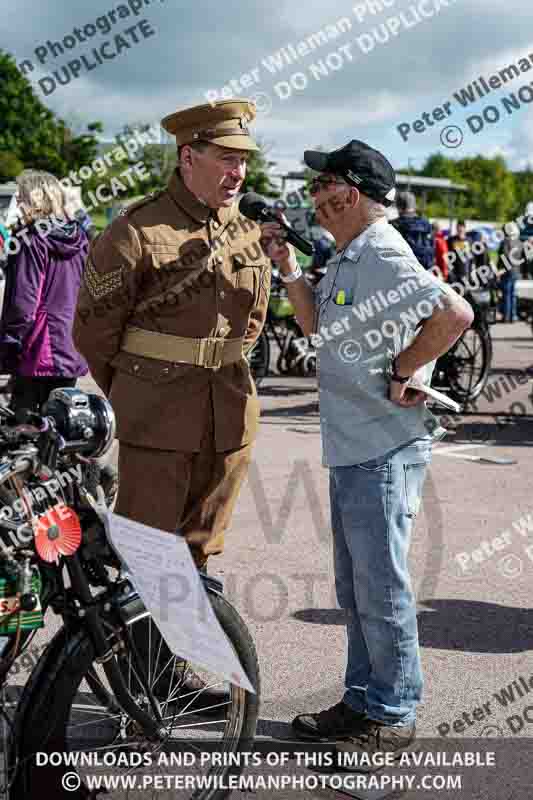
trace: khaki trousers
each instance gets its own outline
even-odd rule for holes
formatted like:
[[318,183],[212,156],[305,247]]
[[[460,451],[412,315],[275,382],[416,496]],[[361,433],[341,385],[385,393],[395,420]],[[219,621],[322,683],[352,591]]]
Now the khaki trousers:
[[143,448],[120,442],[119,461],[119,492],[115,512],[143,524],[171,532],[177,531],[185,537],[197,566],[205,566],[209,555],[223,552],[225,530],[229,524],[234,507],[251,459],[251,443],[238,449],[219,453],[215,452],[213,416],[211,411],[199,454]]

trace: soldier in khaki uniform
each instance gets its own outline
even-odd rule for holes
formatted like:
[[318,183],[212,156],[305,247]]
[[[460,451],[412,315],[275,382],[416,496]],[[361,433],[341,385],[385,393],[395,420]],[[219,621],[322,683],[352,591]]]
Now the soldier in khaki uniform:
[[187,109],[164,118],[163,128],[177,137],[178,167],[165,190],[149,196],[125,210],[92,244],[79,297],[73,340],[88,362],[94,379],[113,404],[118,424],[120,487],[116,513],[169,532],[179,531],[186,537],[198,568],[204,566],[209,555],[222,552],[225,531],[250,460],[250,449],[258,428],[259,408],[255,386],[245,357],[262,330],[269,298],[271,265],[260,244],[260,226],[240,215],[236,198],[244,179],[249,152],[258,149],[246,126],[255,116],[255,107],[247,101],[229,100]]

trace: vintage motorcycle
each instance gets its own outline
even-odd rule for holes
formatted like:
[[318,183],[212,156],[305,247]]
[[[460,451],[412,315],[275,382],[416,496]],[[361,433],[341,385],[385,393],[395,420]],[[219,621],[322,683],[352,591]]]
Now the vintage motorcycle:
[[306,377],[315,375],[317,363],[316,350],[309,337],[305,337],[295,316],[294,309],[287,296],[287,290],[278,276],[273,273],[270,299],[264,328],[248,356],[251,372],[257,387],[268,373],[271,357],[271,341],[275,342],[278,348],[276,367],[280,375],[292,375]]
[[[4,776],[0,795],[11,800],[26,800],[47,795],[56,798],[136,797],[161,796],[153,777],[166,771],[161,763],[161,753],[195,754],[194,769],[184,757],[182,772],[206,779],[193,788],[174,789],[169,797],[221,800],[230,793],[213,779],[238,774],[243,766],[230,760],[205,762],[197,755],[214,748],[230,754],[250,749],[255,735],[259,698],[259,672],[255,646],[239,614],[222,596],[220,583],[204,575],[200,576],[216,616],[257,694],[220,680],[218,676],[194,668],[199,688],[191,691],[188,681],[194,666],[171,653],[155,623],[144,606],[108,534],[108,507],[113,494],[106,496],[95,460],[106,453],[114,440],[115,418],[106,399],[74,389],[55,389],[41,415],[29,415],[28,424],[10,426],[9,409],[0,409],[0,503],[4,504],[0,512],[0,680],[4,737]],[[35,665],[15,708],[10,704],[8,680],[11,667],[30,650],[38,630],[53,623],[53,613],[62,623]],[[116,790],[107,784],[94,788],[96,755],[109,758],[111,754],[141,754],[141,766],[118,766]],[[218,705],[206,706],[199,696],[220,685]],[[175,762],[167,769],[174,776],[181,771]],[[108,762],[103,768],[106,776],[112,771]]]

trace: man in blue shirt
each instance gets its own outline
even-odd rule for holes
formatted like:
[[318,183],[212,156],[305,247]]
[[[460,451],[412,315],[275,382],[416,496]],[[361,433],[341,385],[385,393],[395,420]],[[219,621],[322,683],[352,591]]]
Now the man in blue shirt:
[[399,194],[396,201],[399,216],[391,223],[406,240],[420,264],[428,270],[434,265],[434,238],[432,224],[426,219],[416,214],[416,196],[411,192],[406,191]]
[[407,385],[413,376],[429,384],[436,358],[446,352],[473,320],[473,311],[465,300],[421,266],[401,235],[388,222],[386,211],[395,199],[395,174],[386,157],[364,143],[356,140],[332,153],[305,151],[305,164],[320,174],[311,184],[318,223],[331,232],[336,241],[338,254],[328,265],[327,273],[314,292],[302,277],[293,252],[277,223],[264,224],[262,241],[265,251],[277,263],[305,336],[314,334],[319,360],[319,387],[323,462],[330,470],[330,495],[336,586],[339,605],[347,611],[348,651],[344,698],[330,709],[298,715],[292,725],[299,737],[337,742],[337,749],[354,751],[401,750],[411,745],[415,736],[416,705],[421,701],[423,683],[418,642],[415,599],[410,582],[407,560],[413,522],[419,508],[424,480],[431,455],[431,442],[443,429],[425,407],[423,394]]

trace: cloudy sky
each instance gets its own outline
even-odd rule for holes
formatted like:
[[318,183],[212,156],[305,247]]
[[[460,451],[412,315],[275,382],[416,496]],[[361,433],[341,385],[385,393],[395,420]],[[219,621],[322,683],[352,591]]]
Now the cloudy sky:
[[[63,118],[78,125],[101,119],[109,139],[126,123],[154,122],[176,109],[205,102],[233,84],[234,94],[256,98],[261,111],[255,123],[255,133],[266,143],[277,172],[299,168],[303,150],[318,145],[333,149],[353,138],[363,139],[383,151],[397,168],[408,163],[419,169],[429,154],[440,152],[455,158],[479,153],[504,155],[514,169],[533,163],[533,8],[530,0],[344,0],[267,3],[263,0],[226,0],[221,4],[199,0],[182,7],[172,0],[93,0],[92,4],[22,0],[5,5],[0,24],[0,46],[22,63],[40,98]],[[462,107],[455,95],[483,76],[489,92]],[[521,73],[498,88],[489,86],[490,77],[514,63]],[[64,86],[66,64],[82,60],[79,76]],[[290,58],[290,44],[301,56],[290,65],[280,52],[283,48]],[[56,41],[65,52],[50,52]],[[397,129],[404,126],[406,141]]]

